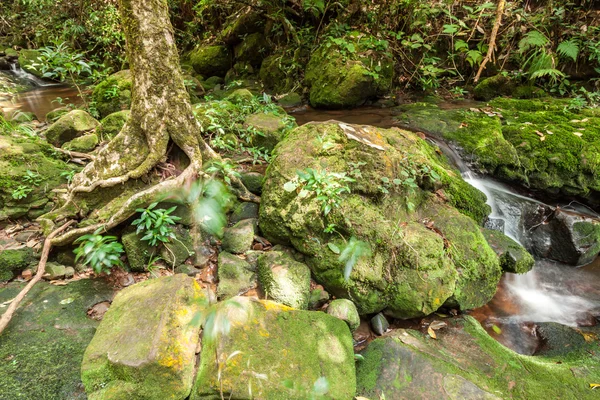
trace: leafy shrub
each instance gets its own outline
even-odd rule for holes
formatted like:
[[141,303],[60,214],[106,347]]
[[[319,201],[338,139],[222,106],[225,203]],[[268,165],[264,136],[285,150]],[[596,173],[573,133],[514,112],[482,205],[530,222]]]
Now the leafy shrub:
[[117,241],[117,237],[113,236],[104,236],[100,234],[102,227],[92,234],[88,234],[80,237],[73,243],[79,243],[79,247],[74,250],[77,261],[83,258],[84,265],[91,266],[95,273],[100,273],[105,272],[110,273],[110,269],[116,266],[123,267],[120,257],[124,251],[123,246]]
[[132,222],[132,226],[137,226],[136,234],[145,233],[141,240],[146,241],[152,246],[156,246],[162,243],[166,243],[175,238],[172,228],[181,218],[170,214],[175,211],[177,207],[175,206],[168,209],[154,209],[159,203],[153,203],[145,209],[137,209],[136,211],[141,213],[140,217]]

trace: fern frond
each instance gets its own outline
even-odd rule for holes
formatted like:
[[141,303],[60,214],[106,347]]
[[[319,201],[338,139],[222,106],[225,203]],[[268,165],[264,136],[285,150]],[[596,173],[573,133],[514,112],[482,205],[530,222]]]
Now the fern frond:
[[558,45],[557,49],[557,53],[562,56],[568,58],[573,59],[571,60],[576,61],[579,54],[579,47],[577,43],[573,40],[569,40],[562,42]]
[[519,51],[521,54],[525,52],[531,48],[542,48],[549,43],[549,39],[545,35],[535,29],[534,31],[529,31],[525,36],[519,43]]

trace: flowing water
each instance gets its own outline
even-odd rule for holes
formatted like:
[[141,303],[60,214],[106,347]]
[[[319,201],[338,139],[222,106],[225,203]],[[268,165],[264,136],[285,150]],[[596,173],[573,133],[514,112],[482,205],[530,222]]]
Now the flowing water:
[[9,116],[18,111],[25,112],[31,112],[35,114],[38,120],[43,121],[47,113],[61,106],[57,99],[62,99],[62,104],[72,104],[77,105],[81,103],[77,89],[73,87],[61,84],[54,83],[42,80],[22,70],[13,64],[11,70],[4,72],[11,80],[27,89],[19,93],[12,97],[0,98],[0,108]]

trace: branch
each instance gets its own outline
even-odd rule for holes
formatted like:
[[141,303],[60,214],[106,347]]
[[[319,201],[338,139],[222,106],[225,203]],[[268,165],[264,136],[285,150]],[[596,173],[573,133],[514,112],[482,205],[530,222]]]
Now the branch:
[[493,55],[496,45],[496,39],[500,25],[501,25],[503,12],[505,7],[505,0],[499,0],[496,13],[496,18],[493,29],[491,35],[488,50],[486,56],[482,62],[476,75],[473,82],[477,83],[487,63],[492,59]]
[[71,151],[56,147],[53,146],[53,150],[64,154],[67,155],[72,158],[79,158],[93,160],[96,158],[94,156],[86,153]]
[[6,311],[0,319],[0,334],[2,333],[12,318],[18,306],[25,296],[42,277],[45,272],[45,268],[49,253],[52,247],[52,239],[58,234],[63,231],[76,221],[69,221],[51,233],[45,240],[40,261],[39,263],[37,272],[35,276],[19,294],[14,298]]

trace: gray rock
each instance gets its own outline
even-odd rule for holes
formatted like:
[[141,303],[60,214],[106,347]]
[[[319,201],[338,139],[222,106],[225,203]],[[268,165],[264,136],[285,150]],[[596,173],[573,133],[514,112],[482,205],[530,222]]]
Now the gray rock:
[[352,332],[359,327],[360,323],[360,317],[356,308],[353,302],[347,299],[336,299],[330,303],[327,309],[327,313],[346,322]]
[[173,271],[177,274],[184,274],[193,277],[201,271],[192,265],[187,264],[183,264],[178,266]]
[[49,280],[55,280],[64,278],[66,273],[66,267],[57,263],[51,262],[50,262],[46,264],[44,277]]
[[73,278],[73,277],[75,273],[75,269],[72,267],[66,267],[65,269],[65,273],[64,275],[65,279],[69,279]]
[[263,183],[264,179],[264,175],[257,172],[241,172],[241,179],[243,183],[249,191],[255,194],[260,195],[262,192]]
[[171,238],[169,242],[163,244],[161,251],[161,256],[168,265],[175,266],[182,264],[190,257],[194,254],[194,243],[189,230],[180,225],[178,225],[173,228],[173,232],[175,235],[175,239]]
[[247,219],[239,222],[230,228],[226,228],[223,237],[222,244],[223,250],[231,253],[240,254],[244,253],[250,249],[254,239],[255,221]]
[[217,292],[218,298],[222,300],[243,294],[249,290],[256,287],[256,277],[252,269],[251,265],[244,260],[233,254],[225,252],[220,252],[218,259],[218,274],[219,282]]
[[389,327],[389,323],[386,317],[381,313],[376,314],[371,320],[371,326],[374,332],[378,335],[382,335],[387,331]]
[[234,209],[232,214],[230,218],[230,223],[236,223],[243,220],[248,219],[257,219],[258,217],[259,208],[258,204],[249,202],[244,202],[237,205]]
[[283,252],[275,251],[271,251],[265,253],[259,257],[258,264],[258,278],[260,284],[268,298],[293,308],[303,309],[307,309],[309,301],[310,291],[310,269],[304,264],[296,261],[287,254]]

